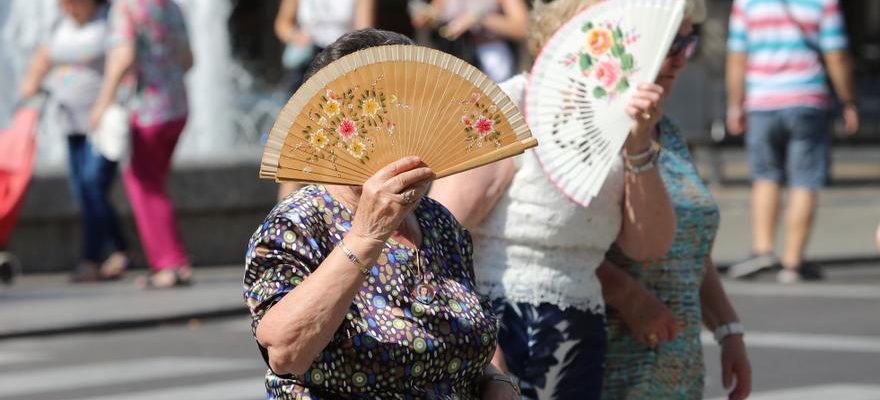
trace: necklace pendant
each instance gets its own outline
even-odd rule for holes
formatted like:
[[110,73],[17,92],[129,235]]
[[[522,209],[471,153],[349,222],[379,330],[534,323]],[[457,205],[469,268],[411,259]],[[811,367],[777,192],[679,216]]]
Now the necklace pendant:
[[436,290],[433,285],[430,284],[423,281],[414,288],[412,292],[413,297],[422,304],[427,305],[431,304],[434,300],[436,295]]

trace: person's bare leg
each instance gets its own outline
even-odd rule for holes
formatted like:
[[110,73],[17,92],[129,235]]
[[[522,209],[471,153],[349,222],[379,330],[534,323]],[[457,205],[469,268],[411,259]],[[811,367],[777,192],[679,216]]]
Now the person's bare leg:
[[290,194],[305,186],[301,184],[296,182],[282,182],[279,184],[279,188],[277,200],[280,201],[282,200]]
[[779,212],[780,187],[776,182],[765,180],[756,180],[752,186],[752,196],[751,200],[752,208],[752,251],[756,254],[771,254],[774,250],[775,235]]
[[785,268],[790,270],[796,268],[801,265],[805,248],[810,235],[815,213],[817,202],[817,192],[809,189],[801,188],[791,188],[789,195],[789,199],[786,211],[785,232],[785,244],[782,259],[782,263]]

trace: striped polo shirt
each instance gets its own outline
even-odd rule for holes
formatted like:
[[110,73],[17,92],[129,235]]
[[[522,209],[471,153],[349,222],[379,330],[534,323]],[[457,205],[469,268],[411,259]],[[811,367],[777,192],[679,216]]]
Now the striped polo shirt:
[[817,49],[826,52],[846,49],[847,41],[844,24],[837,0],[734,0],[729,27],[728,52],[748,53],[746,77],[746,109],[750,111],[771,110],[795,107],[826,108],[830,102],[829,88],[826,83],[826,76]]

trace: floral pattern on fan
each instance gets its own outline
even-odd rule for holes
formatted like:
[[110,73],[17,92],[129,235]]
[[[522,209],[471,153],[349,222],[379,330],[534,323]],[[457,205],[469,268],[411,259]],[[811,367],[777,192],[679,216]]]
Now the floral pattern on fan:
[[335,164],[337,157],[336,150],[341,149],[363,164],[369,161],[370,151],[376,146],[372,136],[375,132],[393,134],[395,125],[388,114],[388,106],[397,105],[397,98],[394,94],[388,95],[376,87],[381,75],[370,87],[362,90],[358,87],[348,89],[339,94],[328,88],[321,97],[320,107],[309,112],[309,120],[314,123],[306,126],[303,133],[310,146],[310,161],[326,158]]
[[502,146],[500,139],[502,133],[496,128],[501,122],[501,114],[495,105],[488,105],[480,101],[481,97],[479,93],[472,93],[471,96],[459,102],[465,106],[465,110],[462,115],[461,122],[463,124],[469,149],[475,147],[480,148],[487,143],[493,143],[497,148]]
[[587,21],[580,30],[586,34],[585,46],[577,52],[567,54],[561,62],[568,67],[576,64],[583,76],[590,78],[596,82],[591,91],[592,96],[596,99],[603,99],[614,100],[618,94],[626,90],[630,85],[629,79],[636,70],[635,60],[627,47],[639,40],[640,36],[635,30],[624,31],[619,23],[608,22],[596,24]]

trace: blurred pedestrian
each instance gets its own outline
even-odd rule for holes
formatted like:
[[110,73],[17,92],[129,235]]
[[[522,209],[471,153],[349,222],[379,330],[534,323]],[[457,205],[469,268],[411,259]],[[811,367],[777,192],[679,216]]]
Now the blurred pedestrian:
[[113,101],[125,73],[131,69],[137,78],[137,88],[131,109],[131,149],[130,164],[124,173],[124,181],[148,263],[154,272],[137,283],[143,287],[168,288],[189,283],[192,273],[189,260],[182,242],[175,213],[166,188],[173,153],[187,120],[188,110],[184,74],[193,64],[184,18],[178,5],[172,0],[114,0],[110,14],[110,48],[101,93],[91,115],[91,126],[97,126],[104,113]]
[[517,65],[517,60],[512,42],[519,42],[525,39],[528,29],[528,9],[524,0],[433,0],[429,7],[412,7],[418,11],[413,16],[416,27],[432,27],[432,46],[438,49],[457,56],[476,66],[497,82],[501,82],[513,76]]
[[[319,53],[345,33],[373,26],[375,9],[374,0],[282,0],[275,19],[274,27],[276,36],[286,45],[282,60],[286,68],[290,69],[292,81],[289,89],[292,95],[304,81],[304,76],[313,56]],[[282,199],[303,186],[292,182],[284,182],[279,185],[278,200]]]
[[[44,85],[59,108],[57,126],[66,133],[71,190],[80,208],[83,248],[81,258],[70,277],[71,282],[81,282],[120,278],[131,262],[116,212],[110,200],[109,193],[117,177],[118,165],[97,151],[89,138],[89,114],[98,97],[103,77],[108,29],[107,25],[109,5],[106,0],[59,0],[62,17],[53,25],[44,42],[38,47],[20,91],[21,98],[26,99],[35,95]],[[111,254],[105,259],[105,252],[108,248]]]
[[[500,320],[499,343],[493,362],[498,368],[519,378],[526,399],[598,399],[601,393],[606,344],[605,301],[623,311],[628,321],[645,341],[650,333],[659,332],[659,340],[671,340],[677,328],[672,314],[653,294],[622,270],[604,260],[607,249],[615,241],[628,254],[639,260],[657,259],[667,252],[673,236],[674,218],[671,203],[657,169],[649,168],[642,172],[624,168],[622,160],[616,161],[599,195],[585,209],[566,198],[545,174],[534,152],[528,151],[517,162],[509,159],[439,180],[433,186],[431,196],[445,205],[475,236],[475,266],[480,287],[493,301]],[[556,0],[551,3],[536,3],[532,16],[529,38],[530,52],[537,54],[558,28],[578,12],[597,2],[588,0]],[[649,103],[659,98],[659,86],[647,85],[637,92],[631,105],[631,133],[625,144],[627,154],[641,153],[652,147],[653,128],[660,114],[650,120],[638,117],[651,110]],[[527,80],[525,72],[501,84],[502,89],[522,108]]]
[[[608,255],[610,261],[624,268],[633,278],[646,287],[670,309],[679,325],[676,336],[667,342],[660,341],[662,332],[648,334],[647,345],[619,311],[612,309],[608,314],[608,350],[602,399],[701,399],[705,385],[701,332],[703,325],[710,330],[721,347],[721,380],[730,400],[746,399],[751,391],[751,368],[743,338],[743,327],[723,288],[711,254],[719,223],[719,209],[693,162],[684,139],[676,125],[669,118],[663,117],[652,131],[653,140],[659,144],[659,155],[650,158],[660,173],[674,205],[675,235],[670,251],[661,258],[643,262],[634,260],[619,246],[613,246]],[[704,0],[688,0],[684,19],[662,64],[656,83],[662,88],[660,100],[649,113],[652,117],[663,113],[663,103],[672,91],[675,81],[693,52],[699,39],[699,25],[706,16]]]
[[[443,398],[512,400],[518,398],[516,383],[489,364],[495,344],[496,322],[489,305],[475,290],[471,236],[440,203],[423,197],[435,175],[418,157],[405,157],[382,168],[360,187],[332,185],[309,186],[278,203],[249,241],[244,281],[246,301],[253,319],[253,331],[263,357],[270,369],[266,375],[266,398]],[[380,45],[412,45],[410,38],[392,32],[367,29],[346,34],[317,56],[308,74],[351,52]]]
[[831,164],[831,139],[829,79],[842,104],[846,131],[852,135],[859,129],[850,57],[847,52],[847,38],[837,0],[735,0],[730,19],[727,65],[728,129],[734,135],[745,134],[752,179],[752,230],[751,257],[730,267],[729,274],[737,278],[748,278],[780,264],[774,253],[781,187],[785,183],[790,187],[784,229],[785,240],[778,279],[782,283],[822,279],[819,266],[804,262],[803,257],[815,217],[818,191],[828,182]]

